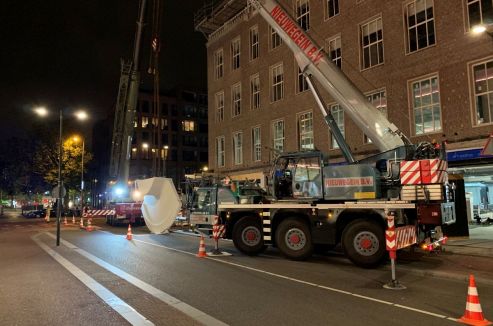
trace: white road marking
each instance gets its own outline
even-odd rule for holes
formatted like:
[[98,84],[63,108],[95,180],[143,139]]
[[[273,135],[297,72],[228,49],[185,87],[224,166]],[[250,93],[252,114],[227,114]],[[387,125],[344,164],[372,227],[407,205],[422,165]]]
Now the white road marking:
[[[65,240],[61,239],[61,243],[102,267],[142,290],[180,311],[191,318],[205,325],[216,326],[227,326],[227,324],[187,304],[157,288],[137,278],[114,266]],[[55,235],[46,232],[47,235],[55,239]],[[134,239],[133,241],[148,243],[143,241]]]
[[98,296],[107,304],[125,319],[133,325],[155,325],[140,314],[132,307],[126,303],[83,271],[56,252],[43,243],[38,239],[39,233],[31,238],[54,259],[65,268]]
[[[329,291],[343,294],[359,298],[370,301],[408,310],[435,317],[442,319],[446,319],[455,321],[458,319],[447,316],[434,313],[428,311],[406,306],[391,302],[382,300],[375,298],[347,291],[329,287],[322,285],[301,280],[282,275],[251,267],[239,264],[208,256],[204,258],[225,264],[260,273],[283,279],[294,282],[311,286]],[[192,253],[158,244],[135,239],[134,241],[136,241],[155,246],[164,248],[173,251],[195,256],[195,253]]]

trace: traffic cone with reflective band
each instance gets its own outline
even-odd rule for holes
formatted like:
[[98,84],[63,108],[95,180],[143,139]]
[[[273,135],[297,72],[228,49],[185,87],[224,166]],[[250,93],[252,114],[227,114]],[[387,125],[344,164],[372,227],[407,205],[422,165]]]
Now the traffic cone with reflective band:
[[75,218],[75,214],[73,214],[72,223],[72,224],[76,224]]
[[80,225],[80,229],[84,229],[85,227],[84,226],[83,217],[81,216],[80,222],[79,227]]
[[197,255],[196,256],[200,258],[207,257],[205,246],[205,241],[203,236],[201,236],[199,247],[199,250]]
[[480,326],[485,325],[492,325],[492,323],[484,318],[479,300],[478,292],[475,283],[474,275],[470,275],[469,282],[465,313],[458,321],[464,323],[468,325]]
[[65,216],[64,221],[64,225],[68,225],[67,219]]
[[132,240],[133,237],[131,229],[131,225],[129,224],[126,237],[127,240]]
[[92,225],[92,220],[93,219],[89,218],[87,224],[86,231],[93,231],[94,229],[94,227]]

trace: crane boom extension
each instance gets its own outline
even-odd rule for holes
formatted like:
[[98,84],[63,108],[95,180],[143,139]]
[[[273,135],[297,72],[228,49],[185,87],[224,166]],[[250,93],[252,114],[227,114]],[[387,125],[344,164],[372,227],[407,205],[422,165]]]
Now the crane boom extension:
[[382,153],[410,144],[408,140],[396,126],[385,118],[367,99],[365,95],[335,66],[325,53],[304,31],[290,15],[274,0],[248,0],[249,4],[256,8],[260,14],[279,35],[287,46],[292,50],[301,70],[306,74],[313,76],[320,84],[341,106],[344,110],[358,126],[373,142]]
[[135,113],[137,104],[140,78],[140,74],[138,70],[141,38],[146,5],[146,0],[141,0],[139,15],[139,19],[137,23],[133,56],[133,60],[126,62],[122,60],[122,65],[119,90],[115,112],[115,116],[110,163],[110,177],[117,179],[117,184],[126,185],[129,177],[129,171],[130,149]]

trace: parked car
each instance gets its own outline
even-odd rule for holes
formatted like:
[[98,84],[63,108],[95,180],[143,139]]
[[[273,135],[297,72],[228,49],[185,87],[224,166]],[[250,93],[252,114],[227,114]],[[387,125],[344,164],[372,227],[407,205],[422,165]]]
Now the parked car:
[[26,215],[27,218],[44,218],[46,215],[46,210],[42,209],[43,210],[36,210],[28,212]]

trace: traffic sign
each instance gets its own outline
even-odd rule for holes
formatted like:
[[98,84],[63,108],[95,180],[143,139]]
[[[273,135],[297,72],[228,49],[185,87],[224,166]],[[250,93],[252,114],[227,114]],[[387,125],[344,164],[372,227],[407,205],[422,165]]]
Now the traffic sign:
[[57,185],[52,191],[52,197],[57,198],[61,198],[65,197],[66,193],[66,190],[64,186],[61,187],[61,196],[59,196],[59,188]]

